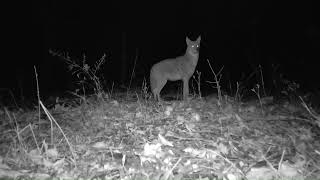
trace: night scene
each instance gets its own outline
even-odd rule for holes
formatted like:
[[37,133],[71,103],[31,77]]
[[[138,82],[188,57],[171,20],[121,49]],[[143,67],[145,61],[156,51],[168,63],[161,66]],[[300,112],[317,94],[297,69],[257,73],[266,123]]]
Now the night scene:
[[320,77],[319,73],[320,47],[320,15],[316,1],[233,0],[228,1],[120,1],[33,0],[25,13],[20,12],[16,21],[10,20],[13,28],[11,35],[4,33],[10,40],[5,46],[13,47],[9,57],[1,59],[0,86],[0,179],[66,179],[181,180],[185,179],[206,180],[263,180],[286,179],[312,180],[320,178]]

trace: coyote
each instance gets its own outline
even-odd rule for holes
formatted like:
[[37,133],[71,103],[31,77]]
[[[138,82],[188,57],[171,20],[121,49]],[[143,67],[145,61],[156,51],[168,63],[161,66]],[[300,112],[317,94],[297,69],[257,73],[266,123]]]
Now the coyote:
[[168,80],[172,81],[183,80],[183,99],[186,100],[188,96],[189,92],[189,82],[188,84],[190,78],[193,74],[198,61],[199,55],[199,51],[201,36],[199,36],[196,41],[192,41],[186,36],[186,42],[187,46],[185,54],[181,56],[175,58],[163,60],[153,65],[150,72],[150,80],[151,90],[156,100],[160,100],[160,93],[162,89],[165,85]]

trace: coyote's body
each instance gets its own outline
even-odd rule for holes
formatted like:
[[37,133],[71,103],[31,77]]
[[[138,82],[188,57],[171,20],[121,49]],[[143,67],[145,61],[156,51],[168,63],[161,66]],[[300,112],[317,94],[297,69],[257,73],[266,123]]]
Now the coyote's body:
[[181,56],[175,58],[169,59],[164,60],[157,63],[151,68],[150,75],[150,80],[151,90],[156,100],[160,100],[160,93],[162,89],[165,85],[168,80],[171,81],[183,80],[183,98],[186,99],[189,93],[189,79],[193,74],[195,70],[198,61],[199,55],[199,50],[201,37],[199,36],[196,41],[191,41],[186,37],[187,48],[185,54]]

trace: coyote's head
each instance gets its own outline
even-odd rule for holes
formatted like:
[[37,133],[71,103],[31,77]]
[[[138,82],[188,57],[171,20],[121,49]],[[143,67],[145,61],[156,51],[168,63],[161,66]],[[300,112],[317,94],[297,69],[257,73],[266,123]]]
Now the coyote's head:
[[186,36],[187,49],[187,53],[188,53],[193,56],[198,56],[199,52],[201,37],[202,36],[199,36],[196,41],[192,41],[187,37]]

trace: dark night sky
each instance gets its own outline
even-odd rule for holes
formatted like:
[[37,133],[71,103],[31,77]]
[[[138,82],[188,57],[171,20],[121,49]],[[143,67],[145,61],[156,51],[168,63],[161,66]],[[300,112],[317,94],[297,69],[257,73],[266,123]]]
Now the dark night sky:
[[[37,67],[40,78],[40,85],[45,92],[52,92],[64,90],[68,83],[65,77],[68,73],[62,61],[48,54],[48,49],[51,48],[68,52],[73,57],[80,59],[84,52],[89,62],[101,57],[105,52],[108,58],[104,70],[105,80],[119,82],[119,69],[121,57],[121,34],[126,33],[127,53],[127,64],[131,67],[137,50],[139,54],[137,70],[140,75],[148,77],[150,67],[156,62],[162,59],[179,55],[185,52],[185,36],[195,39],[198,35],[202,36],[199,65],[197,69],[203,73],[203,78],[211,78],[206,59],[210,59],[217,70],[223,65],[228,78],[234,82],[239,81],[239,77],[242,72],[248,75],[253,71],[252,65],[261,64],[265,70],[268,77],[272,64],[280,64],[279,70],[290,79],[295,80],[307,87],[313,88],[320,87],[317,73],[318,69],[320,32],[317,6],[311,1],[274,1],[270,0],[256,1],[243,0],[223,1],[174,1],[169,2],[163,1],[112,1],[108,0],[96,2],[90,1],[58,0],[41,1],[33,1],[32,8],[32,18],[28,20],[21,36],[26,36],[29,51],[23,58],[8,62],[10,71],[14,71],[15,77],[4,80],[3,87],[13,88],[17,86],[17,80],[21,81],[24,88],[32,93],[35,91],[33,65]],[[17,62],[21,66],[16,66]]]

